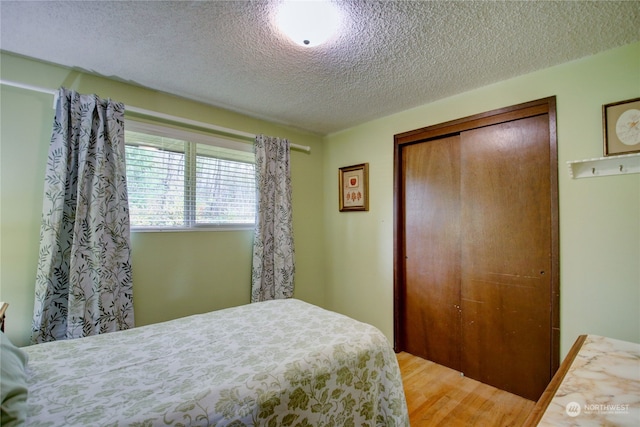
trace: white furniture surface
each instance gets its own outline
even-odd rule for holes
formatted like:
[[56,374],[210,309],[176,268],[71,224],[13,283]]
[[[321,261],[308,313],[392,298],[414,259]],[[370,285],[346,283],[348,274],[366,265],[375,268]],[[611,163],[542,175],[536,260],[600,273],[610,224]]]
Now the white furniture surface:
[[551,426],[640,426],[640,344],[594,335],[582,335],[576,342],[567,357],[540,399],[526,425]]

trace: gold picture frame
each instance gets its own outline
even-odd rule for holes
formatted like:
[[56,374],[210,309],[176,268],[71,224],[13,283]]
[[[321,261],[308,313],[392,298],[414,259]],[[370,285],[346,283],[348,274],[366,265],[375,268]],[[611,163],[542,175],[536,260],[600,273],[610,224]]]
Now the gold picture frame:
[[640,98],[636,98],[603,105],[602,108],[603,122],[604,156],[609,156],[636,153],[640,153]]
[[369,211],[369,190],[368,175],[369,167],[368,163],[339,168],[339,212],[358,211]]

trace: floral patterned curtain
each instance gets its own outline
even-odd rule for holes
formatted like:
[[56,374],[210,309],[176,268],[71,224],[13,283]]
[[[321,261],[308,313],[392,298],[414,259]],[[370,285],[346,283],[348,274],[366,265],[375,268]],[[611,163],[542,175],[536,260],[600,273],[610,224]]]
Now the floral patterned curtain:
[[40,252],[36,278],[34,316],[32,330],[32,343],[82,337],[134,327],[130,249],[130,234],[128,200],[126,181],[124,141],[124,105],[92,95],[83,95],[61,88],[58,93],[55,116],[46,170],[40,238]]
[[257,135],[255,143],[256,168],[257,208],[256,216],[253,254],[251,302],[288,298],[293,297],[295,269],[292,218],[290,164],[290,149],[288,140]]

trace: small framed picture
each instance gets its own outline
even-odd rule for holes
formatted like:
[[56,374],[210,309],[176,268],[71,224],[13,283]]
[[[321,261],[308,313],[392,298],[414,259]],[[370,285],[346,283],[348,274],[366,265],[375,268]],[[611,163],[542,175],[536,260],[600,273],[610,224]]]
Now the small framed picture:
[[339,212],[352,211],[368,211],[369,207],[368,180],[368,162],[362,164],[339,168]]
[[603,107],[604,156],[608,156],[635,153],[640,153],[640,98],[636,98],[604,105]]

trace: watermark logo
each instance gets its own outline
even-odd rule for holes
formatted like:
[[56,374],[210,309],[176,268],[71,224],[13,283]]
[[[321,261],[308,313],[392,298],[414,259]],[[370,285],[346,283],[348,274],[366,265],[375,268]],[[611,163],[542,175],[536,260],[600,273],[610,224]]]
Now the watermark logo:
[[571,417],[577,417],[581,412],[581,407],[579,403],[575,402],[570,402],[566,405],[565,410],[566,414]]
[[583,413],[587,415],[592,414],[628,414],[630,413],[628,404],[586,404],[583,406],[576,402],[572,401],[565,406],[565,412],[570,417],[576,417]]
[[601,414],[629,414],[629,404],[586,404],[582,409],[585,414],[590,414],[594,413]]

